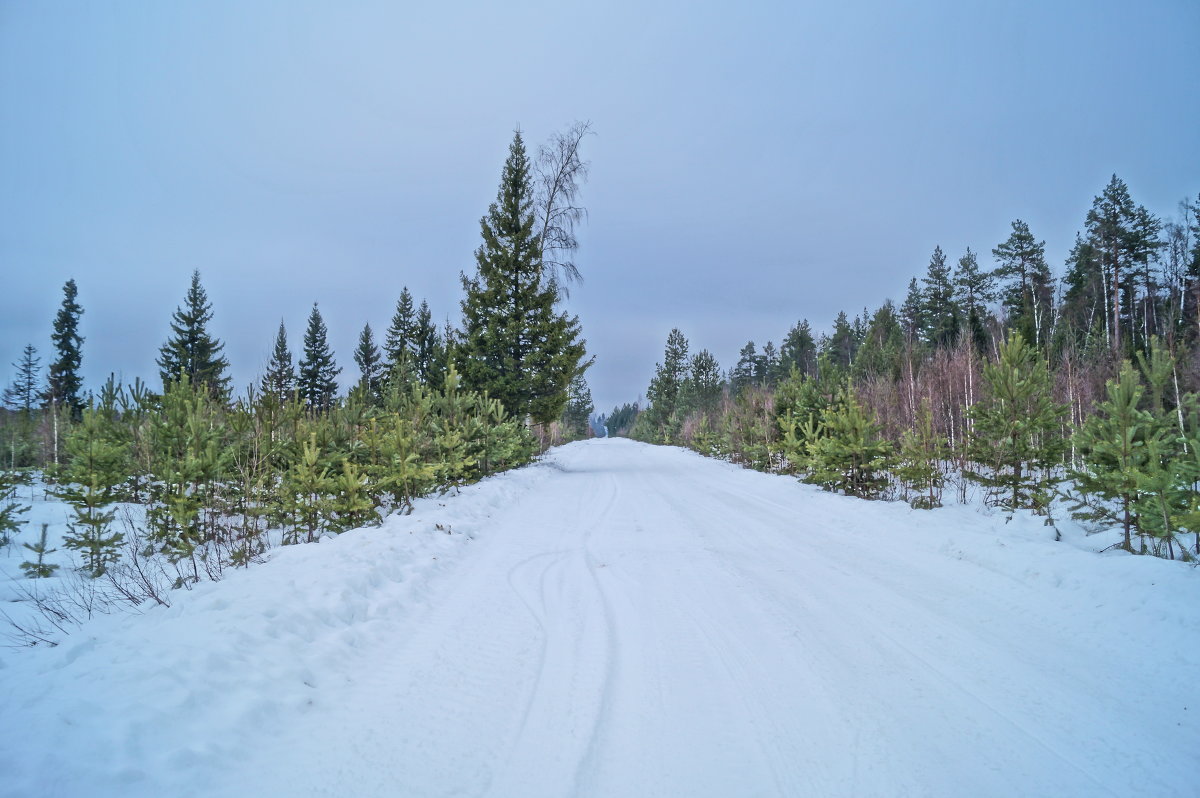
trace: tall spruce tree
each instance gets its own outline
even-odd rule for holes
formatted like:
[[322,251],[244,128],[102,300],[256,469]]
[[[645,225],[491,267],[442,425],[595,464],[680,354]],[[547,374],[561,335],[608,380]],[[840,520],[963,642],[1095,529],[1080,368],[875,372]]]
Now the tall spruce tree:
[[407,287],[404,287],[398,300],[395,311],[384,339],[383,350],[386,359],[385,367],[388,380],[400,379],[406,383],[415,376],[418,329],[418,323],[412,296]]
[[336,366],[333,353],[328,343],[328,331],[316,303],[313,304],[304,338],[304,353],[299,365],[297,385],[299,395],[309,409],[318,412],[326,412],[334,406],[338,390],[337,376],[341,373],[341,369]]
[[1067,329],[1078,341],[1084,342],[1094,334],[1103,338],[1111,333],[1106,332],[1106,282],[1097,252],[1091,241],[1077,233],[1073,247],[1066,260],[1066,272],[1062,281],[1063,294],[1060,312]]
[[923,279],[922,306],[925,324],[925,337],[928,342],[936,346],[943,347],[952,345],[957,339],[959,327],[959,312],[955,302],[955,294],[950,270],[943,252],[938,245],[932,254],[926,275]]
[[960,258],[954,278],[955,298],[962,311],[966,330],[974,344],[981,349],[985,346],[987,338],[986,331],[987,305],[992,299],[992,287],[993,277],[991,273],[980,269],[976,254],[968,247],[965,254]]
[[84,406],[82,394],[82,379],[79,373],[81,365],[81,350],[84,339],[79,333],[79,324],[83,309],[76,301],[77,289],[74,279],[70,279],[63,286],[64,299],[53,324],[52,340],[56,355],[55,360],[49,364],[47,389],[43,395],[46,403],[56,408],[68,408],[74,416],[79,417]]
[[442,344],[428,304],[423,299],[417,311],[415,323],[415,363],[417,376],[426,387],[436,386],[442,384],[445,374],[444,353],[441,352]]
[[462,300],[463,332],[455,356],[466,386],[500,400],[506,410],[517,419],[529,418],[538,423],[549,423],[559,417],[566,403],[570,381],[591,365],[585,359],[585,343],[580,337],[579,318],[556,312],[557,288],[543,273],[542,248],[534,229],[533,190],[530,163],[519,131],[514,136],[502,174],[497,198],[481,222],[482,244],[476,252],[477,272],[471,277],[461,276],[466,297]]
[[920,344],[925,326],[925,317],[924,304],[920,288],[915,277],[910,280],[905,299],[900,309],[900,318],[904,334],[907,341],[913,344]]
[[228,395],[230,379],[225,373],[230,363],[222,356],[223,343],[209,334],[207,326],[213,317],[212,309],[200,280],[200,274],[197,270],[192,273],[191,282],[182,306],[176,308],[171,321],[171,337],[162,345],[157,362],[165,392],[168,387],[186,374],[193,385],[206,387],[214,398],[223,399]]
[[270,397],[280,403],[290,400],[296,387],[296,374],[293,357],[288,345],[286,327],[281,318],[270,360],[261,382],[261,391],[264,396]]
[[583,374],[579,374],[572,381],[569,387],[569,399],[564,409],[561,421],[566,436],[570,439],[583,439],[589,437],[591,413],[595,410],[590,389]]
[[360,371],[360,378],[357,389],[363,397],[372,403],[378,402],[381,398],[383,370],[384,366],[380,352],[374,341],[373,333],[368,322],[360,333],[357,346],[354,352],[354,360]]
[[38,398],[39,365],[40,359],[36,357],[36,348],[31,344],[27,344],[23,349],[21,359],[12,365],[18,371],[13,381],[5,390],[3,396],[3,403],[11,409],[18,410],[28,413],[34,408]]

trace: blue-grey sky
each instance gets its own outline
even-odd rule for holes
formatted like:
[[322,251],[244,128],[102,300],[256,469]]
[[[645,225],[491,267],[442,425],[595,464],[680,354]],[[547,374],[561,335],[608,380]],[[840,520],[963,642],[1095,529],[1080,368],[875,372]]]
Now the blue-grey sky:
[[493,199],[512,130],[519,124],[531,146],[575,120],[590,120],[597,134],[585,143],[592,174],[582,196],[590,212],[577,259],[586,279],[569,299],[597,361],[588,378],[601,411],[644,391],[671,326],[730,366],[746,340],[777,341],[802,317],[825,331],[836,314],[903,298],[909,278],[923,273],[936,244],[954,261],[970,245],[985,264],[1015,218],[1026,219],[1058,271],[1093,198],[1117,172],[1138,202],[1166,217],[1200,191],[1200,2],[1120,2],[617,2],[569,3],[34,2],[0,1],[0,376],[30,341],[49,362],[51,322],[68,277],[79,283],[86,385],[96,387],[110,371],[158,383],[154,359],[194,268],[200,270],[239,385],[261,373],[281,317],[297,352],[311,303],[319,302],[345,377],[355,376],[351,350],[364,321],[382,335],[402,286],[429,302],[437,319],[458,322],[461,270],[472,270],[480,219]]

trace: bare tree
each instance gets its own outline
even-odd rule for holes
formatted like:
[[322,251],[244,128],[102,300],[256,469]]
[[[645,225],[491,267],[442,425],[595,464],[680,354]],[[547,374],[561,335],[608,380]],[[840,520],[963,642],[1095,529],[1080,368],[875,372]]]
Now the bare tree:
[[542,264],[563,297],[569,294],[567,283],[582,282],[582,277],[573,259],[578,243],[575,233],[576,226],[587,218],[587,209],[578,204],[580,188],[588,177],[589,163],[581,159],[579,149],[584,137],[593,133],[590,121],[576,122],[564,131],[555,134],[549,142],[539,147],[536,165],[537,196],[536,201],[540,239],[542,247]]

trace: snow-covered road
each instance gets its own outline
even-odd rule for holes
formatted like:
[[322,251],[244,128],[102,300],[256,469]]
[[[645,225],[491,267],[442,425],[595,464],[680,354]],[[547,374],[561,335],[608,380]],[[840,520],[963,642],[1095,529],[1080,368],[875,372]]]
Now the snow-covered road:
[[[1185,566],[1142,558],[1096,555],[1052,540],[1044,529],[961,508],[926,513],[828,495],[789,479],[744,471],[678,450],[614,440],[564,446],[539,465],[420,506],[412,518],[281,554],[273,562],[185,597],[168,611],[102,623],[56,650],[5,658],[0,696],[0,793],[52,795],[463,796],[1179,796],[1200,794],[1200,700],[1192,684],[1200,662],[1199,575]],[[13,679],[42,681],[32,695]]]

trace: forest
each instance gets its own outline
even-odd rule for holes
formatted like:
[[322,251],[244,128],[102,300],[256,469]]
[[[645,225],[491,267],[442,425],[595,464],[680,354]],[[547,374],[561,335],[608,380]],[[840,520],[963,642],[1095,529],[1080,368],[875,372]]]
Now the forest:
[[[51,359],[44,371],[35,345],[25,346],[6,392],[0,426],[4,466],[0,471],[0,545],[11,545],[29,506],[18,486],[35,479],[72,510],[64,545],[74,552],[79,572],[106,590],[106,600],[169,603],[169,591],[220,577],[225,569],[257,562],[273,546],[310,542],[411,509],[413,498],[449,490],[526,462],[546,447],[587,435],[592,404],[584,373],[591,363],[577,318],[562,311],[563,281],[578,273],[571,261],[580,212],[573,204],[587,169],[577,149],[589,126],[577,123],[542,146],[531,160],[519,131],[512,140],[495,201],[483,217],[474,273],[462,275],[461,325],[438,330],[429,306],[403,289],[382,340],[367,323],[352,354],[358,376],[346,393],[318,304],[313,304],[297,359],[281,321],[265,373],[241,395],[233,395],[224,345],[209,331],[215,311],[196,271],[156,358],[162,386],[108,381],[88,389],[80,378],[83,349],[79,287],[68,279],[53,326]],[[54,574],[43,527],[40,543],[23,536],[25,576],[44,577]],[[75,612],[59,603],[48,614]]]
[[794,474],[829,490],[869,499],[904,499],[917,509],[939,507],[949,489],[963,502],[974,485],[988,504],[1009,512],[1032,509],[1051,525],[1062,511],[1091,524],[1123,529],[1123,549],[1194,561],[1200,553],[1200,199],[1180,202],[1178,218],[1163,220],[1134,202],[1126,183],[1115,175],[1095,199],[1057,280],[1045,256],[1045,245],[1022,219],[1011,222],[1011,235],[991,248],[991,265],[969,248],[952,264],[940,247],[934,249],[924,276],[914,277],[900,306],[889,300],[852,318],[841,311],[830,333],[815,333],[807,320],[793,325],[779,345],[746,343],[734,365],[725,371],[707,348],[694,353],[684,332],[672,330],[642,401],[614,408],[603,420],[610,434],[681,446],[762,470]]

